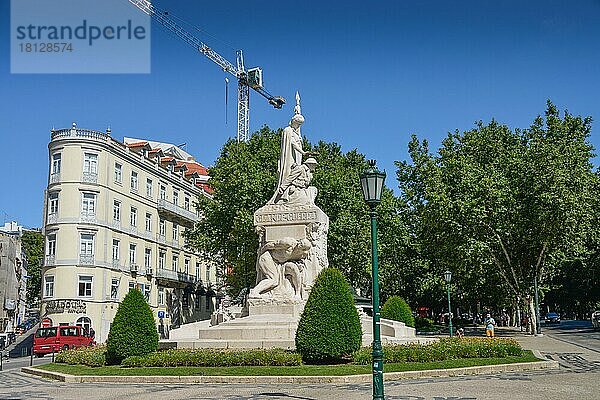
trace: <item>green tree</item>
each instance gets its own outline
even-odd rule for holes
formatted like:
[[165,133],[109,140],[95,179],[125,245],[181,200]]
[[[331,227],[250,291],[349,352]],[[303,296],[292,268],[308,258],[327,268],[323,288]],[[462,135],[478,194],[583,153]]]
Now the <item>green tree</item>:
[[417,233],[438,277],[446,267],[452,269],[461,284],[471,292],[493,299],[501,290],[509,292],[518,303],[525,302],[533,315],[532,289],[534,278],[544,281],[561,260],[584,251],[586,235],[590,228],[596,176],[591,167],[592,147],[589,143],[591,119],[573,116],[565,112],[563,119],[554,105],[549,102],[544,118],[538,117],[529,129],[513,131],[493,120],[488,125],[479,122],[475,129],[462,133],[452,132],[443,142],[438,155],[430,154],[426,142],[420,143],[414,136],[409,146],[412,162],[397,162],[399,184],[405,198],[418,217]]
[[28,304],[34,304],[39,300],[41,292],[41,271],[44,261],[44,237],[41,232],[35,231],[24,231],[21,237],[22,245],[26,255],[28,264],[27,269],[28,280],[27,281],[27,300]]
[[107,341],[106,359],[108,364],[119,364],[124,359],[130,356],[142,356],[150,353],[158,349],[158,333],[152,312],[142,293],[139,290],[135,289],[129,291],[119,306],[114,319],[111,325]]
[[348,283],[340,271],[334,268],[325,268],[317,277],[300,319],[295,338],[296,348],[306,362],[320,363],[325,362],[335,362],[359,349],[362,342],[362,330],[360,321]]

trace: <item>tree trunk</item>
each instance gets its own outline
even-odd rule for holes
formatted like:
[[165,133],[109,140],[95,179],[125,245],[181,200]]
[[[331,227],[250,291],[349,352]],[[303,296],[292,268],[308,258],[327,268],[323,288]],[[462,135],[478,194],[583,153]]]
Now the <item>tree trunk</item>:
[[530,315],[529,320],[529,325],[530,333],[533,335],[537,333],[537,315],[535,307],[535,304],[533,296],[528,296],[528,300],[529,312]]

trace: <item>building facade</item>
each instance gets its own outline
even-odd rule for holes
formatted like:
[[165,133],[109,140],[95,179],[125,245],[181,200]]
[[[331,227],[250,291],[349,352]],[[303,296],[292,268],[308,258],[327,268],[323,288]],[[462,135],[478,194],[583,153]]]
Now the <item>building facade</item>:
[[43,323],[53,325],[75,324],[94,331],[97,342],[105,342],[118,306],[129,290],[138,289],[144,294],[153,312],[161,337],[168,337],[168,329],[186,323],[209,318],[215,306],[216,268],[186,246],[183,232],[199,220],[194,205],[198,196],[210,196],[206,169],[178,147],[167,144],[126,138],[123,143],[114,139],[110,133],[77,128],[74,123],[71,129],[53,130],[49,148],[49,176],[45,199],[44,233],[46,240],[46,255],[42,281],[41,319]]
[[23,250],[20,238],[23,229],[14,222],[6,224],[0,228],[0,300],[1,304],[0,315],[0,332],[14,332],[15,328],[25,320],[26,305],[27,264],[27,260]]

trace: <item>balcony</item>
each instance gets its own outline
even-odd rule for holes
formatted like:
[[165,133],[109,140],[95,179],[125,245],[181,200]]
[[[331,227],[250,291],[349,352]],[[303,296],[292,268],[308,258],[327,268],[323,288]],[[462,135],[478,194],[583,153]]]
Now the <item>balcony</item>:
[[170,202],[165,199],[159,199],[157,203],[158,212],[166,216],[170,219],[177,221],[182,225],[187,226],[194,226],[192,225],[200,220],[196,213],[185,209],[174,204]]
[[93,266],[95,263],[95,259],[94,255],[81,255],[80,253],[79,258],[79,265],[82,266]]
[[129,268],[131,273],[137,273],[139,269],[137,264],[130,264],[130,268]]
[[55,264],[55,256],[53,255],[46,255],[45,262],[45,266],[54,266]]
[[191,275],[181,272],[159,268],[155,272],[155,276],[157,279],[161,279],[174,282],[184,283],[186,284],[191,283],[195,283],[196,279],[195,276]]

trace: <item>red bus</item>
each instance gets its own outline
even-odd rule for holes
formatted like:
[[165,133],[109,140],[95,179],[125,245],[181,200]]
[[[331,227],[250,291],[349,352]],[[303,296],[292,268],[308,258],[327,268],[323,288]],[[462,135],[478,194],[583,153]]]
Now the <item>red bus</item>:
[[94,340],[93,338],[86,335],[80,326],[59,326],[57,327],[49,327],[39,328],[35,334],[33,349],[33,353],[38,357],[62,350],[92,345]]

